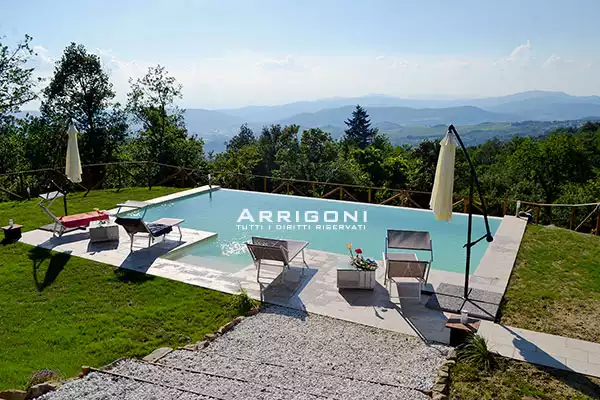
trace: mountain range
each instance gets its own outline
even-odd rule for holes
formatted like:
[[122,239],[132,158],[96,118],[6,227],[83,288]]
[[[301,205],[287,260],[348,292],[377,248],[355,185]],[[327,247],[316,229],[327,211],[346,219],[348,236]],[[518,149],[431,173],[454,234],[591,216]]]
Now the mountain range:
[[[334,98],[306,101],[270,106],[249,106],[232,109],[204,109],[190,108],[185,111],[186,125],[190,133],[204,138],[206,151],[223,152],[226,142],[239,131],[239,127],[246,122],[258,137],[263,127],[274,124],[288,125],[295,124],[300,125],[301,129],[320,128],[332,134],[334,138],[341,137],[345,128],[344,121],[351,117],[352,112],[358,103],[368,110],[373,126],[389,136],[393,144],[414,144],[426,137],[438,137],[444,134],[446,126],[451,123],[466,132],[476,132],[477,141],[470,143],[475,144],[495,136],[506,137],[517,135],[540,135],[552,128],[578,125],[583,120],[600,119],[600,96],[573,96],[563,92],[541,91],[529,91],[498,97],[463,99],[416,99],[395,97],[383,95],[369,95],[360,97]],[[518,124],[524,121],[541,121],[533,124]]]
[[[345,128],[344,121],[348,119],[357,103],[367,109],[373,125],[391,138],[394,144],[411,143],[421,136],[432,136],[430,131],[437,125],[445,126],[451,123],[479,131],[489,131],[489,137],[495,137],[495,131],[488,126],[476,127],[480,124],[491,123],[506,123],[528,121],[566,121],[561,126],[576,125],[579,120],[600,118],[600,96],[573,96],[563,92],[541,91],[528,91],[500,97],[443,100],[402,98],[382,95],[371,95],[359,97],[321,99],[312,101],[304,101],[272,106],[250,106],[233,109],[208,110],[204,109],[186,109],[186,122],[189,132],[205,138],[207,151],[222,151],[227,140],[237,133],[241,124],[247,123],[257,136],[263,126],[274,124],[298,124],[302,129],[321,128],[331,133],[334,138],[341,136]],[[511,134],[519,134],[518,125],[497,125],[499,135],[504,136],[501,127],[510,127]],[[528,134],[543,134],[551,124],[539,124],[540,129],[528,129]],[[443,133],[445,128],[439,127]]]

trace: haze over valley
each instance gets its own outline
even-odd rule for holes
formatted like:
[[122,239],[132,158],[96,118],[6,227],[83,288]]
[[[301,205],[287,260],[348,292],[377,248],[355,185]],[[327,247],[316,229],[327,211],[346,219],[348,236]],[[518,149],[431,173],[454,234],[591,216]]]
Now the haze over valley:
[[506,138],[514,136],[539,136],[560,127],[578,126],[585,120],[600,120],[600,96],[572,96],[563,92],[529,91],[506,96],[462,100],[411,99],[380,95],[346,98],[337,98],[298,102],[272,106],[251,106],[239,108],[214,110],[190,108],[185,111],[186,124],[189,132],[204,138],[206,151],[224,151],[224,143],[238,132],[241,125],[246,124],[258,135],[263,127],[274,124],[288,125],[293,124],[300,125],[301,129],[320,128],[332,134],[335,139],[341,137],[345,128],[344,121],[349,118],[357,103],[366,108],[371,118],[372,125],[388,136],[393,144],[414,144],[426,138],[439,138],[443,136],[447,124],[453,123],[465,133],[465,141],[473,146],[493,137]]

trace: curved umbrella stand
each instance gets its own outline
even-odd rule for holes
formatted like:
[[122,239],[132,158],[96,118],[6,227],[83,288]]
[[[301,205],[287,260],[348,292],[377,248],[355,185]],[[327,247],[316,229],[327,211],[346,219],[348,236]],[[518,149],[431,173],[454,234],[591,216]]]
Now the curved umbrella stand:
[[[463,246],[466,247],[466,260],[464,294],[464,298],[467,299],[469,292],[469,279],[471,255],[471,247],[472,247],[485,238],[489,242],[493,242],[493,237],[490,231],[487,212],[480,184],[474,166],[467,150],[461,138],[453,125],[448,126],[448,132],[454,134],[460,146],[464,153],[470,168],[471,174],[469,193],[468,216],[467,243]],[[473,191],[474,193],[474,186],[476,186],[481,204],[486,230],[486,234],[472,242]]]

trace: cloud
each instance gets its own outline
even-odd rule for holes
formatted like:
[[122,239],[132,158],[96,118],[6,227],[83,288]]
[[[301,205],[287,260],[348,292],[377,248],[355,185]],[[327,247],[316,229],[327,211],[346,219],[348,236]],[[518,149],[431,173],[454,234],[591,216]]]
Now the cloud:
[[376,57],[375,58],[376,62],[382,63],[391,69],[402,68],[407,68],[410,64],[405,60],[395,56],[390,56],[386,57],[386,56],[381,55]]
[[508,62],[515,63],[521,65],[526,65],[532,60],[533,56],[533,49],[530,41],[528,39],[527,42],[516,47],[507,59]]
[[294,58],[289,55],[282,59],[266,59],[259,62],[256,64],[260,67],[267,70],[275,70],[279,69],[294,70],[302,70],[306,67],[300,63]]
[[[558,68],[562,66],[567,66],[575,64],[575,61],[573,60],[564,59],[555,54],[553,54],[543,63],[542,68],[546,69],[553,68]],[[591,63],[587,63],[582,66],[585,69],[586,64],[587,65]]]
[[40,45],[35,45],[31,47],[34,51],[38,60],[42,63],[50,64],[54,64],[56,60],[55,58],[50,56],[49,52],[47,49]]
[[[161,64],[183,85],[183,99],[179,105],[188,108],[225,108],[249,105],[264,105],[331,97],[353,97],[372,92],[404,97],[479,97],[501,95],[536,89],[563,91],[574,94],[587,95],[600,93],[600,61],[591,54],[589,59],[566,60],[555,54],[546,54],[538,60],[534,57],[531,41],[515,47],[511,53],[499,58],[470,55],[443,54],[421,55],[371,54],[325,55],[265,53],[248,50],[231,50],[214,57],[198,57],[192,54],[183,54],[179,57],[163,56],[159,52],[146,59],[132,59],[108,49],[95,49],[109,75],[117,95],[116,100],[124,103],[129,87],[128,79],[142,77],[150,66]],[[40,45],[38,60],[40,67],[51,74],[54,65],[50,62],[61,55],[49,52]]]
[[550,68],[557,64],[562,62],[563,61],[562,58],[554,54],[553,54],[544,62],[543,67],[544,69]]

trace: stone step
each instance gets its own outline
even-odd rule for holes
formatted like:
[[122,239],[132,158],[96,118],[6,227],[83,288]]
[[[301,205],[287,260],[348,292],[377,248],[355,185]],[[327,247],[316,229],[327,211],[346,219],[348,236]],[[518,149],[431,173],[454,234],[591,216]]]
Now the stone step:
[[320,397],[304,393],[300,393],[275,387],[262,385],[246,380],[191,372],[172,368],[172,367],[148,363],[136,360],[122,360],[114,365],[109,371],[135,378],[140,378],[171,387],[190,391],[221,399],[254,399],[258,400],[277,399],[319,400]]
[[[210,347],[199,351],[177,350],[158,361],[162,364],[194,370],[226,375],[234,377],[243,376],[258,382],[268,384],[272,378],[296,388],[312,387],[321,395],[336,394],[336,388],[352,386],[393,386],[424,391],[430,389],[434,380],[423,377],[428,375],[414,373],[414,365],[422,365],[425,370],[429,366],[418,364],[419,360],[411,360],[408,355],[398,359],[395,365],[382,366],[382,370],[374,374],[370,371],[364,371],[357,367],[350,367],[336,364],[325,361],[315,365],[297,364],[281,358],[275,363],[242,355],[224,354],[222,350],[218,352],[211,351]],[[397,369],[398,364],[403,365],[406,361],[413,362],[412,368]],[[395,370],[394,374],[383,373],[384,371]],[[375,353],[371,357],[378,357]]]
[[125,377],[118,377],[101,372],[92,372],[82,379],[78,380],[74,380],[62,385],[57,391],[48,393],[39,398],[41,400],[105,400],[111,399],[130,400],[218,400],[213,398],[196,394],[173,388],[164,387],[154,384],[140,381]]
[[[148,363],[136,360],[123,360],[115,364],[109,371],[135,378],[145,379],[174,388],[182,389],[209,396],[225,399],[301,399],[305,400],[332,399],[364,399],[364,392],[370,393],[372,399],[428,399],[422,392],[406,388],[320,374],[316,372],[302,373],[282,367],[244,362],[230,363],[229,367],[214,357],[202,366],[196,365],[197,369],[171,365],[167,361],[162,365]],[[193,363],[188,363],[189,367],[193,367]]]

